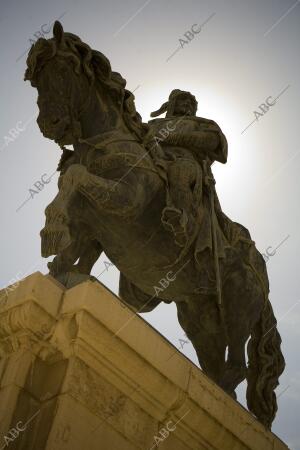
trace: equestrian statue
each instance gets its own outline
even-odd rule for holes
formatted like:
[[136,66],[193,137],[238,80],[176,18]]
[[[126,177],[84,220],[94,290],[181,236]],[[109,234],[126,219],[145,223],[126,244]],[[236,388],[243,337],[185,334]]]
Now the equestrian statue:
[[[134,96],[126,87],[126,82],[119,73],[112,71],[109,60],[100,52],[92,49],[76,35],[65,32],[60,22],[55,22],[52,39],[39,38],[29,51],[25,76],[38,91],[39,114],[37,122],[44,136],[56,142],[62,151],[59,166],[58,194],[45,210],[46,222],[41,234],[42,257],[55,256],[48,265],[51,275],[69,287],[85,279],[95,279],[90,275],[93,267],[103,251],[120,272],[119,292],[121,299],[138,313],[149,312],[162,302],[176,302],[179,323],[194,346],[202,371],[235,399],[235,388],[247,378],[247,407],[261,423],[270,428],[277,410],[275,390],[285,365],[280,347],[281,340],[269,298],[269,285],[265,262],[246,228],[228,218],[222,211],[215,188],[215,181],[211,167],[215,162],[226,163],[228,150],[225,136],[214,121],[196,116],[197,101],[191,93],[175,89],[164,104],[152,114],[153,119],[144,124],[135,107]],[[159,281],[168,276],[170,281],[166,287],[156,288]],[[245,347],[248,340],[247,348],[248,364],[245,355]]]

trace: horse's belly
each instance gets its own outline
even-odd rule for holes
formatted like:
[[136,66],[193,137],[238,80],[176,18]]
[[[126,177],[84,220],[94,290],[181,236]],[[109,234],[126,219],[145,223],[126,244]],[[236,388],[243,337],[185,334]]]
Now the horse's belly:
[[182,261],[176,261],[180,254],[181,248],[176,245],[169,233],[161,228],[159,231],[154,230],[145,236],[144,232],[139,232],[135,226],[135,230],[131,233],[128,229],[124,234],[124,230],[119,229],[120,233],[117,240],[115,233],[106,233],[101,243],[106,254],[124,276],[145,293],[151,296],[156,295],[163,299],[170,300],[174,300],[174,295],[179,300],[184,297],[192,294],[197,287],[197,276],[191,252],[191,256],[187,255]]

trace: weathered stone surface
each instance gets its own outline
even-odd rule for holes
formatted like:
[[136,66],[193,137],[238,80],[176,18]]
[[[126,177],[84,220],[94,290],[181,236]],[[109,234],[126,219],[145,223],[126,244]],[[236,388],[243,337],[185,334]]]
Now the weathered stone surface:
[[113,450],[154,449],[158,447],[163,450],[250,450],[283,450],[288,448],[278,438],[259,423],[244,409],[175,349],[172,345],[101,284],[88,281],[67,290],[51,277],[35,273],[21,282],[0,306],[0,448],[9,444],[9,448],[21,450],[100,450]]

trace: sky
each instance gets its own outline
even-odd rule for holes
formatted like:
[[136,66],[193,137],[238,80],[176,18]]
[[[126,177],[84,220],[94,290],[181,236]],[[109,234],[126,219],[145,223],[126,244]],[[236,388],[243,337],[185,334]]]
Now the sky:
[[[0,289],[38,270],[47,274],[46,260],[41,258],[39,233],[44,225],[44,209],[57,193],[57,175],[55,171],[61,151],[52,141],[43,138],[36,123],[36,91],[23,79],[27,50],[38,37],[51,38],[53,21],[60,19],[65,30],[79,35],[82,40],[108,57],[114,70],[120,72],[127,81],[127,88],[135,92],[137,108],[146,123],[152,111],[157,110],[174,88],[191,91],[198,100],[198,116],[213,119],[219,124],[227,138],[229,146],[229,157],[226,165],[214,164],[217,191],[224,212],[232,219],[248,228],[260,252],[265,255],[270,281],[270,296],[283,342],[282,347],[287,365],[277,390],[279,410],[272,430],[294,450],[300,450],[299,412],[300,408],[300,361],[298,348],[300,335],[300,301],[298,252],[300,243],[299,226],[299,193],[300,146],[298,137],[299,103],[300,99],[299,78],[300,2],[293,0],[146,0],[51,0],[28,0],[24,2],[0,0],[1,99],[0,146],[1,175],[0,180],[1,212],[1,252]],[[198,365],[191,343],[182,344],[183,332],[177,322],[176,309],[173,305],[159,305],[156,310],[143,316],[184,354]],[[105,263],[109,260],[104,254],[93,269],[93,274],[114,292],[118,292],[118,269]],[[238,400],[244,405],[245,383],[238,390]]]

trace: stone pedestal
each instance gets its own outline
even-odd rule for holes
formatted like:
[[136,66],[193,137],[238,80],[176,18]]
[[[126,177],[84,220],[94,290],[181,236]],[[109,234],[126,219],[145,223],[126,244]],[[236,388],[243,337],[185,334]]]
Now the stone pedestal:
[[248,412],[219,388],[156,331],[100,283],[88,281],[67,290],[50,276],[34,273],[15,286],[0,292],[0,448],[24,450],[152,450],[156,448],[163,450],[286,450],[287,446],[254,419]]

